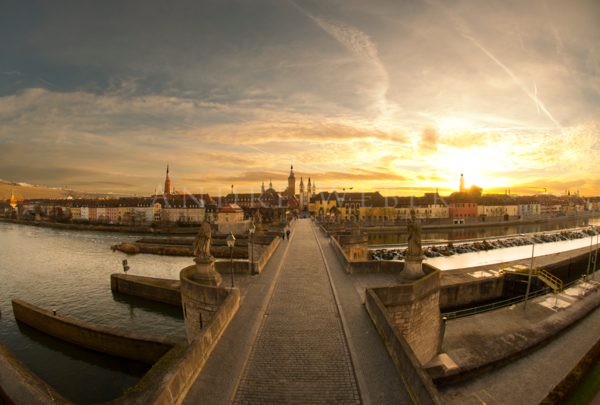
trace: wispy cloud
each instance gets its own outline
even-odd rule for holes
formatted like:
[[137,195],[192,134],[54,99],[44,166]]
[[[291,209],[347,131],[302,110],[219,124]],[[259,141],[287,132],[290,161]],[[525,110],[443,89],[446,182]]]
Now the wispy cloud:
[[471,30],[466,22],[447,7],[435,0],[423,0],[426,2],[442,9],[453,22],[460,35],[469,40],[491,59],[506,72],[521,89],[524,93],[534,101],[539,108],[541,108],[551,121],[558,127],[560,127],[560,125],[549,112],[541,101],[537,99],[537,98],[511,70],[489,51],[475,38]]
[[361,59],[372,64],[376,69],[380,76],[380,81],[376,87],[376,107],[387,120],[393,113],[398,111],[398,106],[388,100],[387,95],[389,88],[390,81],[388,73],[378,54],[377,46],[366,33],[344,22],[332,19],[328,19],[316,16],[301,7],[292,0],[290,0],[298,10],[311,19],[321,28],[335,39],[346,48]]

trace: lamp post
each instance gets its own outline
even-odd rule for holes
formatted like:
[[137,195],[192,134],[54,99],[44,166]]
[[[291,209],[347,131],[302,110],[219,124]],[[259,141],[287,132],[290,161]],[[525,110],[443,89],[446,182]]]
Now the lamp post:
[[594,261],[593,278],[594,282],[595,280],[595,275],[598,258],[598,245],[600,233],[597,233],[597,244],[595,256]]
[[[593,235],[590,235],[591,240],[590,242],[590,246],[589,257],[588,266],[586,270],[586,283],[589,277],[589,272],[591,265],[592,250],[593,240]],[[589,225],[590,230],[594,229],[593,228],[593,226]]]
[[[533,238],[531,238],[532,242],[533,242],[531,264],[528,278],[528,282],[526,290],[525,298],[524,303],[524,311],[526,308],[526,306],[530,289],[531,280],[532,276],[533,264],[534,255],[535,241]],[[523,234],[518,235],[522,237],[529,238]]]
[[232,289],[234,287],[233,268],[233,249],[235,245],[235,238],[232,232],[230,232],[226,239],[228,247],[230,248],[231,256],[231,280],[232,286],[231,284]]
[[249,226],[249,233],[252,237],[252,242],[251,244],[252,246],[250,254],[251,260],[250,258],[251,275],[255,275],[255,273],[253,263],[253,253],[254,247],[253,236],[256,228],[255,227],[252,221]]

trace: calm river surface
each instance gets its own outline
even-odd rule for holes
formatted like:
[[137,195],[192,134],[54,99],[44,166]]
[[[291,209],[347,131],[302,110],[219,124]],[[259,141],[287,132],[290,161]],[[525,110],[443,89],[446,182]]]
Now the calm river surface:
[[128,259],[131,269],[128,274],[177,279],[182,268],[190,264],[190,258],[149,255],[130,256],[110,249],[110,244],[137,240],[139,236],[103,232],[67,231],[12,224],[0,223],[0,306],[2,313],[0,320],[0,341],[31,370],[65,397],[76,403],[87,404],[103,402],[120,396],[129,387],[134,386],[149,369],[148,365],[96,352],[66,343],[15,321],[10,299],[19,298],[46,309],[56,308],[60,314],[93,323],[137,332],[185,338],[185,328],[180,308],[114,293],[110,290],[110,274],[122,272],[122,259]]
[[[563,220],[537,224],[521,225],[513,224],[504,226],[479,227],[456,229],[423,230],[423,241],[434,240],[440,240],[457,241],[469,239],[479,239],[522,234],[547,232],[573,228],[584,227],[590,225],[600,225],[600,218],[587,218]],[[368,245],[386,245],[403,244],[407,243],[408,233],[369,233]]]

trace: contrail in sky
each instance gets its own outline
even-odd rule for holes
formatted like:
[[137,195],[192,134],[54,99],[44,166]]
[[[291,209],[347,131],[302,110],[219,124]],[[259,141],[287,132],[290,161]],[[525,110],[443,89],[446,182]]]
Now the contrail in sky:
[[553,117],[545,107],[541,101],[537,100],[537,98],[524,84],[521,80],[514,75],[512,71],[501,62],[473,37],[468,26],[463,20],[442,4],[432,0],[423,0],[426,2],[434,5],[442,9],[456,25],[459,32],[464,38],[468,39],[472,42],[483,52],[489,57],[509,75],[521,88],[542,110],[556,126],[561,127],[560,125]]
[[62,88],[53,84],[42,79],[38,77],[37,79],[49,85],[53,86],[57,88],[62,89]]
[[539,105],[537,97],[537,88],[535,82],[534,83],[535,98],[536,108],[537,106],[538,115],[540,112]]
[[521,37],[520,34],[517,34],[519,38],[521,45],[522,49],[525,50],[523,42]]

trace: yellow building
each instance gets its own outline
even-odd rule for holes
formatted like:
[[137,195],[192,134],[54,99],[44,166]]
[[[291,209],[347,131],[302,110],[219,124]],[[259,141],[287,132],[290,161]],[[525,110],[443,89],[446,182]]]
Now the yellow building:
[[76,220],[81,219],[81,208],[79,207],[71,207],[71,215],[73,220]]
[[336,192],[332,193],[326,192],[315,195],[314,200],[314,206],[312,211],[311,207],[313,203],[311,198],[311,202],[309,205],[309,211],[313,212],[317,216],[329,216],[330,212],[333,207],[337,207],[338,200],[337,199],[338,196]]

